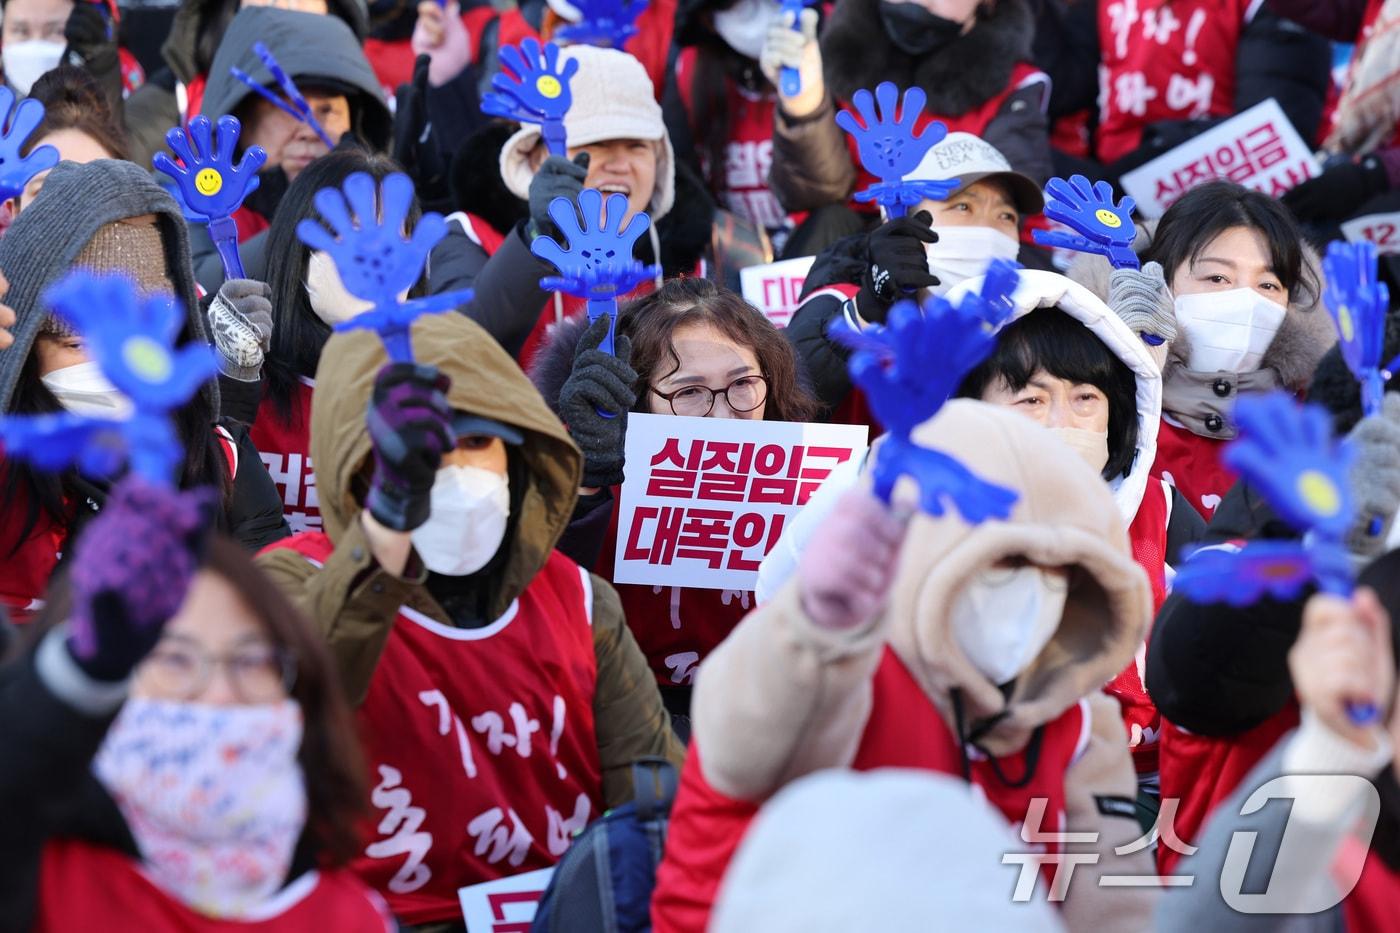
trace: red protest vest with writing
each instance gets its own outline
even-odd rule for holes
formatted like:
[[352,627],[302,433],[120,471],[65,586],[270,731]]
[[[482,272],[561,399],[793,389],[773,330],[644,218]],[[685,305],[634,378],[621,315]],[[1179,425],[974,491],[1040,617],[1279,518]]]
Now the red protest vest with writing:
[[[728,635],[754,605],[753,592],[635,584],[613,584],[621,601],[628,626],[651,667],[658,682],[665,685],[692,685],[699,665]],[[611,580],[615,566],[620,510],[615,507],[596,570],[604,578]],[[613,487],[614,502],[620,502],[620,487]]]
[[1096,152],[1102,162],[1112,162],[1129,154],[1139,146],[1144,126],[1154,123],[1233,115],[1234,107],[1236,47],[1245,26],[1259,0],[1108,0],[1099,4],[1100,66],[1100,114]]
[[[1146,638],[1132,662],[1109,683],[1104,691],[1119,703],[1129,738],[1129,745],[1136,771],[1140,777],[1155,775],[1159,767],[1160,714],[1146,691],[1141,678],[1146,648]],[[1166,598],[1165,561],[1167,533],[1170,515],[1169,490],[1164,482],[1154,477],[1149,480],[1137,513],[1129,529],[1130,544],[1135,562],[1147,572],[1152,592],[1154,616]]]
[[[597,669],[592,634],[592,589],[588,573],[559,552],[555,552],[502,618],[480,629],[461,629],[445,625],[407,607],[401,608],[357,717],[368,764],[373,820],[364,852],[352,867],[387,899],[395,915],[411,924],[460,918],[458,888],[554,865],[575,833],[601,814],[601,781],[593,708]],[[278,542],[319,563],[333,551],[328,538],[312,532]]]
[[322,523],[310,449],[310,420],[314,381],[303,376],[293,391],[289,415],[283,418],[273,399],[265,394],[259,405],[255,423],[250,427],[250,436],[281,495],[284,506],[284,515],[293,534],[321,530]]
[[[784,226],[789,217],[768,185],[768,175],[772,160],[774,122],[778,99],[774,91],[756,92],[746,89],[727,75],[725,81],[725,109],[729,122],[729,137],[725,143],[725,163],[723,167],[705,166],[707,173],[723,172],[724,196],[727,208],[738,216],[771,232]],[[697,47],[688,47],[681,52],[676,65],[677,87],[693,132],[700,136],[704,135],[703,128],[695,126],[694,73],[699,53]]]
[[1159,871],[1168,875],[1183,853],[1167,842],[1167,829],[1173,830],[1176,838],[1191,844],[1215,806],[1233,793],[1244,778],[1274,746],[1283,735],[1299,724],[1299,711],[1296,701],[1291,700],[1283,710],[1251,729],[1233,736],[1217,737],[1198,735],[1183,730],[1164,719],[1160,748],[1160,788],[1162,801],[1179,800],[1176,816],[1170,827],[1160,827],[1162,835],[1157,854]]
[[[998,114],[1008,98],[1023,88],[1036,83],[1045,84],[1045,95],[1048,99],[1049,77],[1030,63],[1022,62],[1015,65],[1006,86],[982,103],[961,114],[952,114],[924,112],[917,121],[916,132],[921,132],[934,119],[946,124],[948,132],[965,132],[981,137],[988,126]],[[877,182],[877,178],[866,171],[860,162],[856,139],[848,134],[847,139],[852,161],[859,172],[855,191],[860,191]],[[852,201],[850,206],[861,211],[875,211],[874,201],[863,203]],[[840,102],[840,106],[858,116],[849,102]]]
[[[692,742],[682,774],[652,904],[652,920],[655,933],[704,931],[721,879],[753,816],[758,812],[758,804],[729,797],[710,787],[704,777],[697,743]],[[860,770],[894,767],[922,769],[962,777],[962,760],[953,731],[898,657],[887,645],[874,677],[871,712],[851,767]],[[1021,788],[1009,788],[1000,781],[987,760],[971,761],[972,784],[1013,824],[1023,823],[1035,798],[1046,801],[1042,816],[1027,831],[1049,834],[1065,830],[1064,774],[1087,746],[1091,721],[1083,700],[1044,726],[1032,778]],[[1025,751],[997,759],[1003,773],[1018,781],[1027,767]],[[1058,842],[1040,842],[1046,852],[1058,851]]]
[[310,929],[341,933],[385,933],[395,928],[382,900],[348,871],[307,872],[291,882],[265,905],[262,919],[242,921],[215,918],[196,912],[158,887],[142,871],[137,861],[115,849],[75,839],[55,839],[45,844],[40,865],[35,933],[65,933],[100,930],[109,933],[145,933],[149,931],[201,931],[205,933],[301,933]]
[[1237,475],[1220,461],[1226,441],[1196,435],[1188,428],[1174,424],[1164,418],[1161,422],[1157,445],[1157,455],[1151,472],[1176,487],[1191,505],[1209,522],[1224,496],[1235,483]]

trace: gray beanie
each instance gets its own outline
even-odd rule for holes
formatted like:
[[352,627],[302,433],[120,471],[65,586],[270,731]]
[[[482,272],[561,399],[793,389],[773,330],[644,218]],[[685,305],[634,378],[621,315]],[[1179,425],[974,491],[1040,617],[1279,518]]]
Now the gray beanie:
[[[171,280],[187,314],[186,340],[210,341],[195,289],[187,230],[179,205],[147,172],[127,161],[100,160],[84,164],[62,161],[49,174],[39,195],[20,213],[0,240],[0,268],[11,285],[3,300],[16,311],[13,345],[0,353],[0,413],[9,410],[19,376],[50,310],[41,301],[44,292],[75,268],[75,260],[105,225],[148,214],[156,215]],[[217,418],[219,401],[217,383],[212,379],[203,389]]]

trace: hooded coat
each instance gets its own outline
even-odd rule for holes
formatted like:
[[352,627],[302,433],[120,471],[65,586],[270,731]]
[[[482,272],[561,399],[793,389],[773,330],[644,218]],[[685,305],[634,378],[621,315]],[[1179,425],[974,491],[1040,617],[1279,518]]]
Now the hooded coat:
[[888,37],[879,12],[880,0],[841,0],[835,5],[820,39],[828,97],[814,113],[796,120],[777,108],[769,186],[787,211],[796,212],[847,201],[857,183],[858,163],[844,131],[834,123],[835,109],[862,88],[873,90],[882,81],[891,81],[901,88],[920,87],[928,96],[924,114],[946,122],[949,129],[977,134],[1003,154],[1014,169],[1041,183],[1053,173],[1045,112],[1049,79],[1030,65],[1034,18],[1024,0],[999,0],[988,14],[980,12],[973,29],[927,56],[913,56],[899,49]]
[[[211,62],[219,39],[237,11],[238,4],[227,0],[185,0],[177,8],[160,52],[166,67],[154,73],[125,100],[123,107],[126,131],[132,161],[141,166],[149,166],[153,154],[166,148],[164,137],[168,129],[185,124],[190,117],[199,112]],[[329,13],[350,26],[357,38],[362,40],[366,33],[368,13],[364,0],[328,0]]]
[[[258,41],[264,43],[282,68],[301,89],[319,86],[331,87],[348,97],[351,115],[350,132],[378,152],[388,150],[393,121],[376,76],[362,50],[355,32],[337,17],[294,12],[272,7],[254,7],[241,10],[232,20],[219,45],[199,112],[214,121],[226,113],[246,118],[247,105],[256,93],[229,73],[232,66],[238,68],[280,95],[281,91],[251,47]],[[255,233],[272,220],[285,188],[287,178],[277,167],[265,167],[260,174],[261,186],[248,197],[239,216],[251,211],[260,218]],[[222,265],[204,225],[191,225],[191,239],[196,277],[207,292],[216,291],[223,278]],[[265,235],[248,236],[239,246],[250,275],[266,268]]]
[[[20,377],[49,311],[41,299],[46,290],[68,274],[81,251],[105,225],[154,213],[175,295],[187,312],[181,343],[211,341],[196,296],[185,224],[177,203],[145,172],[127,161],[101,160],[84,164],[62,162],[51,171],[41,192],[0,240],[0,268],[11,283],[4,300],[15,310],[14,344],[0,355],[0,412],[10,412]],[[211,380],[200,390],[213,416],[205,442],[218,448],[217,462],[231,466],[232,488],[216,518],[218,526],[252,551],[288,534],[277,492],[245,430],[232,422],[219,423],[220,399],[217,380]],[[26,523],[26,507],[20,500],[0,514],[0,553],[7,554],[0,576],[0,602],[25,610],[41,596],[71,527],[54,527],[43,512],[18,553],[9,552]],[[74,476],[72,486],[96,510],[105,499],[106,487]],[[216,424],[223,433],[224,442],[215,437]]]
[[[1236,401],[1241,395],[1267,392],[1280,388],[1301,396],[1306,391],[1318,364],[1336,342],[1335,328],[1321,301],[1323,277],[1316,252],[1304,242],[1303,254],[1304,278],[1317,283],[1316,292],[1303,288],[1294,289],[1281,327],[1266,350],[1257,370],[1247,373],[1192,371],[1187,364],[1191,346],[1183,333],[1167,345],[1163,373],[1163,423],[1156,471],[1180,490],[1193,507],[1209,520],[1234,482],[1234,475],[1219,461],[1224,444],[1239,432],[1233,414]],[[1110,266],[1105,258],[1081,253],[1070,267],[1069,276],[1106,301],[1109,290]],[[1134,245],[1139,252],[1148,248],[1156,223],[1147,222]]]
[[[1018,755],[1038,730],[1084,709],[1080,735],[1063,773],[1038,775],[1064,794],[1064,828],[1100,831],[1090,849],[1102,855],[1070,889],[1062,914],[1069,929],[1146,929],[1149,893],[1118,891],[1096,896],[1094,876],[1115,872],[1148,874],[1147,852],[1116,858],[1109,851],[1138,837],[1139,826],[1107,801],[1133,798],[1137,787],[1116,706],[1097,690],[1130,660],[1150,620],[1151,598],[1146,576],[1131,558],[1124,526],[1103,483],[1062,441],[1020,415],[978,402],[955,399],[914,432],[913,441],[951,454],[982,479],[1017,490],[1020,496],[1008,519],[970,526],[952,511],[939,519],[916,512],[908,527],[886,608],[876,619],[852,632],[819,629],[803,611],[798,580],[789,580],[772,601],[754,610],[710,657],[699,676],[693,702],[694,738],[672,819],[652,912],[657,930],[700,929],[725,865],[758,806],[790,782],[821,768],[871,768],[901,763],[866,754],[872,731],[893,729],[914,756],[929,733],[917,721],[921,715],[936,717],[945,732],[1001,714],[979,743],[989,756]],[[1009,556],[1023,556],[1038,567],[1078,567],[1057,632],[1018,677],[1008,698],[965,657],[951,629],[948,610],[974,575]],[[880,701],[895,661],[928,702],[928,708]],[[912,486],[903,480],[895,495],[911,511],[915,506]],[[961,696],[965,717],[954,712],[954,690]],[[1000,790],[979,780],[990,799]],[[1026,815],[1002,812],[1013,823]]]
[[[363,706],[383,654],[404,623],[401,607],[450,629],[452,619],[426,588],[427,573],[415,555],[402,579],[378,566],[361,524],[359,495],[373,455],[365,420],[376,376],[387,360],[378,337],[363,330],[334,335],[322,355],[311,414],[311,451],[316,464],[325,542],[333,549],[319,567],[292,548],[276,548],[259,556],[259,565],[300,604],[323,633],[354,705]],[[511,358],[480,327],[458,314],[420,317],[412,329],[418,362],[437,367],[453,381],[447,397],[453,408],[510,425],[525,435],[520,449],[526,481],[523,489],[512,487],[512,517],[504,545],[506,557],[486,584],[484,619],[500,619],[531,586],[549,562],[565,559],[553,551],[571,516],[582,469],[579,451]],[[643,756],[660,755],[678,763],[684,754],[675,739],[645,661],[627,629],[616,594],[605,581],[591,575],[592,642],[596,663],[596,685],[592,707],[604,806],[615,807],[631,798],[630,764]]]

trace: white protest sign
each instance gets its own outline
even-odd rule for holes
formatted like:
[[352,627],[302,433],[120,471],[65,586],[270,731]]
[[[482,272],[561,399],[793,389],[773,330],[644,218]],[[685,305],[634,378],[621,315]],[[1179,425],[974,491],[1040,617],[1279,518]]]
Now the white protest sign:
[[467,933],[528,933],[540,900],[555,869],[550,867],[460,888],[458,894]]
[[1184,193],[1208,181],[1222,177],[1275,197],[1321,172],[1319,164],[1275,100],[1271,98],[1218,125],[1121,177],[1122,189],[1136,200],[1139,211],[1148,218],[1158,217]]
[[1400,253],[1400,212],[1389,212],[1358,217],[1340,224],[1341,231],[1349,242],[1371,242],[1376,246],[1378,253],[1383,255]]
[[861,454],[867,446],[868,427],[861,426],[630,414],[627,433],[625,479],[622,487],[614,582],[749,591],[755,589],[760,562],[778,540],[785,522],[802,506],[835,466]]
[[782,328],[786,326],[793,312],[797,308],[805,279],[816,257],[800,257],[778,262],[747,267],[740,270],[741,291],[744,298],[764,313],[775,326]]

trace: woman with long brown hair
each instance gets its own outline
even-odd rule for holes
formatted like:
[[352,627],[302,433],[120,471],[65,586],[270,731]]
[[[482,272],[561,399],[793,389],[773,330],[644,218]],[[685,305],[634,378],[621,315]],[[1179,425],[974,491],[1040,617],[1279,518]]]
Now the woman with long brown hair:
[[[622,482],[627,413],[804,422],[814,417],[818,405],[799,376],[797,356],[777,328],[738,295],[703,278],[669,280],[655,292],[624,307],[618,318],[615,356],[598,350],[607,322],[567,321],[557,327],[531,373],[542,394],[562,417],[585,456],[583,485],[570,532],[560,548],[611,580],[617,531],[613,489]],[[753,605],[752,592],[616,584],[630,629],[648,659],[682,738],[687,734],[690,691],[698,665]]]
[[51,585],[45,612],[31,629],[33,648],[0,670],[0,743],[7,751],[0,769],[0,805],[9,816],[0,846],[0,902],[7,904],[2,929],[202,929],[272,931],[321,928],[364,932],[392,929],[382,902],[342,867],[358,850],[358,821],[365,797],[359,750],[349,712],[325,649],[307,622],[231,540],[206,537],[210,495],[204,491],[177,493],[131,476],[114,487],[104,511],[87,526],[65,571]]

